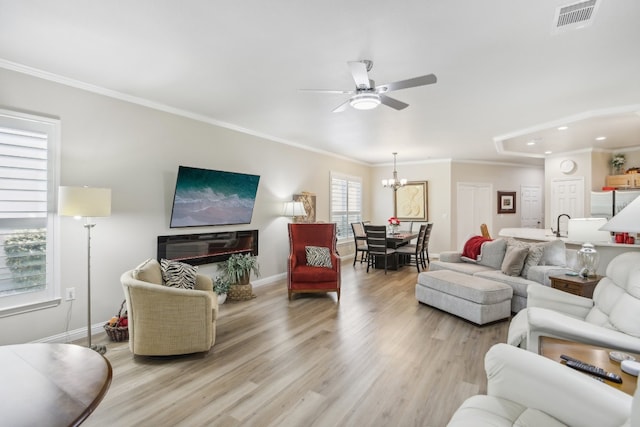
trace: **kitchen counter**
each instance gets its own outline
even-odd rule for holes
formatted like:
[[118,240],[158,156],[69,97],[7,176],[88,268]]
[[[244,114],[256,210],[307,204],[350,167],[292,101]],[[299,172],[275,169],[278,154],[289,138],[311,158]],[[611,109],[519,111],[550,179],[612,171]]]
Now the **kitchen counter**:
[[[499,231],[499,237],[511,237],[520,240],[543,242],[544,241],[551,241],[559,239],[565,242],[567,248],[572,249],[579,250],[585,241],[572,241],[565,237],[558,238],[548,229],[522,228],[504,228]],[[630,251],[636,251],[640,250],[640,244],[622,244],[600,241],[589,241],[593,244],[600,255],[600,261],[597,273],[601,275],[606,275],[606,267],[612,258],[622,253]]]
[[[522,240],[543,241],[550,241],[558,239],[562,240],[569,245],[577,245],[581,246],[585,241],[576,241],[570,240],[566,237],[557,237],[548,229],[526,228],[504,228],[499,231],[499,237],[511,237]],[[640,245],[636,244],[621,244],[608,241],[590,241],[587,243],[591,243],[595,246],[610,247],[627,247],[633,249],[638,249]]]

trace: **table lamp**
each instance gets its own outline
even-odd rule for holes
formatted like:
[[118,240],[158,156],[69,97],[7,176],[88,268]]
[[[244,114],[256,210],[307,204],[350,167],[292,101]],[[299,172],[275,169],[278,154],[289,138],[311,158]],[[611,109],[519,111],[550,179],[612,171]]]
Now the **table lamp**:
[[604,225],[599,229],[604,231],[627,233],[636,233],[640,232],[640,195],[630,203],[617,214],[614,216]]
[[95,226],[90,219],[92,217],[101,217],[110,216],[111,212],[111,189],[105,188],[77,187],[62,186],[59,188],[58,201],[58,214],[62,216],[71,216],[85,219],[84,226],[87,230],[87,327],[87,331],[88,347],[94,349],[103,355],[106,350],[105,346],[93,346],[91,339],[91,229]]
[[293,217],[295,223],[295,217],[301,216],[306,217],[307,213],[302,202],[292,201],[288,201],[290,202],[285,202],[283,216]]

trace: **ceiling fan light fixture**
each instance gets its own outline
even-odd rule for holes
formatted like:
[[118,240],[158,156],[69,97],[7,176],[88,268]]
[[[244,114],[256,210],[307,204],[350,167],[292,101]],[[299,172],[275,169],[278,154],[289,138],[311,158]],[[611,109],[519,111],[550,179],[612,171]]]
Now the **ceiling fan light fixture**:
[[380,96],[375,93],[361,93],[353,96],[349,102],[352,107],[359,110],[370,110],[375,108],[381,104]]

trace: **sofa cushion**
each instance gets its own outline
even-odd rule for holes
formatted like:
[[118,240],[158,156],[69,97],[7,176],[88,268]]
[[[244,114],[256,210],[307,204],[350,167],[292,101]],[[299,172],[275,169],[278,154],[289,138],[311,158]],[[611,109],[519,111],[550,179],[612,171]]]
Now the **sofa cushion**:
[[158,285],[162,285],[163,281],[161,270],[161,266],[156,259],[148,259],[139,265],[134,269],[133,274],[134,279],[149,283]]
[[539,264],[542,259],[543,255],[543,251],[544,251],[542,246],[537,244],[532,244],[534,245],[529,245],[527,257],[526,258],[521,272],[521,276],[527,278],[528,271],[531,267],[539,265]]
[[507,246],[501,267],[501,272],[509,276],[520,276],[524,263],[529,251],[528,247],[524,247],[509,245]]
[[566,247],[564,241],[557,239],[550,242],[543,244],[543,256],[541,265],[567,266],[566,253]]
[[335,281],[337,277],[337,273],[334,269],[324,268],[320,268],[304,265],[299,265],[291,271],[291,280],[294,282],[303,282],[307,283],[314,282],[320,283],[321,282],[328,282]]
[[500,270],[504,257],[506,249],[506,240],[502,239],[496,239],[496,240],[484,242],[482,245],[480,257],[478,261],[479,264],[485,266],[495,269]]
[[431,261],[429,264],[429,271],[446,270],[455,271],[461,273],[472,275],[480,272],[489,271],[493,271],[493,268],[473,263],[459,262]]
[[549,276],[556,276],[565,274],[571,272],[572,270],[568,268],[551,265],[537,265],[529,268],[529,269],[525,278],[543,285],[548,286],[552,285]]
[[527,297],[527,291],[528,287],[532,282],[519,276],[509,276],[504,274],[498,270],[488,270],[490,271],[480,272],[475,274],[474,276],[477,277],[491,280],[509,285],[513,288],[513,294],[525,297]]
[[466,399],[457,411],[456,411],[448,424],[448,427],[469,426],[537,426],[554,427],[567,426],[542,411],[532,408],[528,408],[515,402],[494,396],[480,395],[476,395]]
[[194,289],[197,275],[197,267],[181,262],[162,259],[161,262],[161,270],[165,286],[184,289]]
[[325,247],[311,246],[305,246],[305,252],[307,261],[307,265],[311,266],[320,267],[332,268],[331,256],[329,248]]

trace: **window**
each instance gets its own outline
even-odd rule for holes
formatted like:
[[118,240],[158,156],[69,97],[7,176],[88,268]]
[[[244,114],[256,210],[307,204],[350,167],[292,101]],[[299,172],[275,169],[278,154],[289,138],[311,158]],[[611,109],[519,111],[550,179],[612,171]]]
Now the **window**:
[[0,317],[58,304],[60,295],[58,281],[54,279],[55,264],[53,247],[55,203],[57,150],[59,134],[59,121],[57,120],[0,110]]
[[362,183],[361,178],[334,173],[331,173],[331,222],[337,223],[337,232],[339,241],[354,237],[351,227],[351,223],[362,221]]

